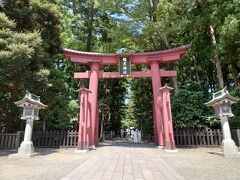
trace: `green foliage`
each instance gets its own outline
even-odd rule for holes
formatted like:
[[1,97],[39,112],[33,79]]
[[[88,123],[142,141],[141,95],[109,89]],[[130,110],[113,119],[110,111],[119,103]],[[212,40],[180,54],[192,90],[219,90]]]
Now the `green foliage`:
[[213,111],[208,107],[203,103],[205,103],[209,100],[208,96],[205,96],[209,93],[204,92],[201,88],[201,87],[197,85],[193,86],[193,81],[190,86],[181,88],[177,96],[172,96],[171,101],[173,120],[173,124],[175,128],[207,128],[211,126],[213,122],[212,122],[207,118],[213,115]]
[[[0,109],[3,123],[1,127],[1,131],[14,131],[20,128],[20,124],[19,119],[20,115],[14,103],[25,95],[25,89],[33,93],[41,96],[42,102],[48,105],[47,109],[40,112],[41,119],[47,121],[48,128],[53,129],[63,129],[76,127],[77,121],[78,104],[75,99],[76,95],[72,87],[68,85],[73,83],[71,72],[67,62],[60,51],[61,42],[60,38],[61,26],[59,7],[46,1],[34,1],[28,0],[26,1],[12,1],[7,3],[4,1],[3,6],[0,7],[3,11],[0,15],[1,22],[0,35],[0,44],[1,48],[0,55],[0,75],[1,100]],[[34,128],[41,129],[41,122]]]
[[0,17],[1,27],[3,28],[7,28],[12,29],[16,26],[14,22],[15,21],[10,20],[4,13],[0,13]]
[[143,133],[146,136],[153,133],[153,125],[152,106],[152,94],[151,79],[133,79],[132,85],[131,89],[133,93],[132,98],[134,99],[132,99],[134,103],[134,118],[135,118],[137,122],[137,126]]
[[[229,122],[231,127],[231,128],[238,129],[240,128],[240,102],[237,103],[232,105],[232,111],[234,115],[234,117],[230,118]],[[240,89],[236,88],[232,88],[228,90],[230,91],[229,92],[232,96],[237,97],[239,98],[240,96]]]
[[[141,130],[145,136],[152,135],[153,133],[153,126],[152,105],[152,90],[151,79],[143,78],[145,79],[140,79],[136,78],[138,79],[132,79],[128,81],[129,85],[128,90],[130,95],[127,98],[127,102],[126,100],[127,105],[125,111],[125,115],[123,119],[122,120],[122,126],[125,128],[133,127],[137,128]],[[138,71],[143,70],[144,70],[145,66],[141,67],[141,66],[132,67]]]
[[134,109],[135,111],[135,106],[133,101],[134,100],[130,98],[124,113],[125,115],[125,117],[121,120],[122,126],[125,129],[131,127],[138,127],[137,119],[135,118],[135,114]]
[[1,45],[0,58],[0,82],[1,92],[5,101],[1,105],[1,110],[3,114],[3,121],[8,122],[6,129],[10,131],[14,129],[14,114],[17,115],[16,111],[16,107],[13,107],[13,103],[16,99],[18,95],[18,91],[22,88],[23,84],[22,83],[29,75],[31,71],[31,65],[35,63],[35,58],[38,59],[41,55],[41,48],[42,40],[38,32],[26,33],[21,32],[21,33],[14,31],[15,25],[14,21],[11,20],[3,13],[0,14],[1,19],[0,38]]
[[[41,118],[47,121],[47,127],[51,129],[57,129],[76,128],[79,114],[79,102],[75,90],[83,85],[88,86],[88,80],[74,80],[72,75],[73,71],[87,71],[89,67],[71,64],[63,55],[61,51],[62,47],[78,50],[100,52],[116,52],[121,48],[130,49],[137,52],[167,49],[185,44],[192,43],[192,47],[180,61],[170,65],[162,64],[160,68],[169,69],[175,68],[178,73],[178,84],[180,88],[179,93],[172,98],[172,109],[174,125],[177,128],[185,127],[190,128],[203,128],[220,126],[214,119],[208,120],[209,116],[213,115],[213,111],[204,105],[211,97],[211,93],[216,91],[219,87],[215,57],[219,57],[224,83],[231,89],[232,95],[239,97],[240,78],[240,20],[240,2],[235,0],[220,0],[216,1],[190,0],[183,1],[179,0],[153,0],[149,1],[139,0],[96,0],[92,1],[82,0],[33,0],[15,1],[1,0],[0,5],[0,112],[0,131],[14,131],[20,128],[19,114],[20,110],[16,108],[13,102],[22,98],[26,90],[41,96],[41,100],[48,105],[47,109],[40,112]],[[101,79],[99,83],[99,93],[98,98],[101,110],[100,115],[101,122],[107,131],[113,130],[118,131],[121,126],[125,127],[134,126],[142,130],[145,135],[153,133],[152,109],[152,99],[151,79]],[[232,107],[235,115],[231,120],[231,127],[240,127],[240,111],[237,104]],[[133,65],[131,70],[140,71],[151,69],[146,65]],[[118,66],[100,67],[104,71],[118,71]],[[165,78],[162,84],[173,81]],[[41,128],[43,123],[39,122],[36,128]],[[211,26],[215,33],[209,30]],[[216,42],[212,43],[215,37]]]
[[[124,79],[101,79],[99,83],[99,93],[98,97],[100,108],[100,119],[102,124],[103,122],[104,126],[104,131],[109,132],[109,131],[113,131],[117,132],[120,130],[121,124],[121,119],[123,118],[124,114],[125,101],[125,97],[127,89],[126,80]],[[109,67],[104,67],[104,71],[117,71],[117,67],[107,66]]]

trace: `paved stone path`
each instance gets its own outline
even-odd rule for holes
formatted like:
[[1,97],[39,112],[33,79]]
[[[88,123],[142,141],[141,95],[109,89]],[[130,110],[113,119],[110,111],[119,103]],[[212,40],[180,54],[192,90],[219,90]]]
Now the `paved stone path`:
[[85,180],[134,180],[132,179],[141,180],[143,179],[148,180],[154,180],[152,179],[161,180],[170,180],[185,179],[180,175],[162,159],[159,155],[160,153],[150,147],[146,147],[143,145],[120,144],[116,146],[101,147],[96,151],[99,151],[82,164],[80,165],[67,175],[61,179],[64,180],[74,180],[78,179]]

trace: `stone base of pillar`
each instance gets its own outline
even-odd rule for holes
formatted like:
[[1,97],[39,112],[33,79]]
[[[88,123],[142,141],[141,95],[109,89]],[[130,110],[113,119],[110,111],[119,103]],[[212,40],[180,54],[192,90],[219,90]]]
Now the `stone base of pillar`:
[[157,146],[158,149],[162,151],[175,153],[179,151],[176,149],[167,149],[166,147],[162,146]]
[[177,153],[178,151],[178,149],[165,149],[164,148],[165,152],[173,153]]
[[23,141],[18,149],[18,153],[9,155],[9,158],[28,158],[32,157],[36,155],[36,153],[34,153],[34,149],[32,141]]
[[88,148],[91,149],[96,149],[96,146],[94,145],[92,145]]
[[77,150],[83,150],[87,149],[87,148],[86,144],[82,143],[82,145],[77,146]]
[[174,150],[175,148],[176,147],[172,145],[173,143],[169,141],[165,141],[167,140],[163,141],[165,142],[165,144],[164,148],[170,150]]
[[213,152],[213,154],[221,156],[226,158],[230,158],[239,157],[240,159],[240,153],[232,154],[225,154],[222,152]]
[[79,150],[77,149],[76,148],[75,153],[86,153],[90,150],[88,149],[81,149]]
[[32,141],[23,141],[18,149],[18,154],[33,154],[34,153],[34,149]]
[[164,149],[164,146],[157,146],[158,149]]
[[238,153],[238,148],[233,140],[223,140],[222,143],[222,149],[224,154],[230,154],[228,155],[234,154],[238,154],[239,152]]
[[27,154],[21,154],[15,153],[17,154],[12,154],[8,156],[10,160],[11,159],[27,159],[33,157],[37,155],[37,153]]

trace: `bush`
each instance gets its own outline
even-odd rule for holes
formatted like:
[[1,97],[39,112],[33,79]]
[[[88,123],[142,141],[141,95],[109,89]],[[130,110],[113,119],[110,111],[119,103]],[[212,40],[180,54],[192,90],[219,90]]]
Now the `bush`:
[[211,126],[218,125],[218,123],[216,124],[213,118],[209,120],[209,117],[213,115],[213,111],[212,108],[207,107],[204,103],[208,102],[210,98],[209,93],[203,90],[200,86],[196,85],[191,85],[191,87],[185,87],[181,89],[177,95],[178,96],[172,96],[171,101],[172,112],[173,118],[173,124],[174,128],[207,128]]
[[[237,129],[240,128],[240,102],[237,103],[232,105],[232,111],[234,115],[234,117],[230,118],[229,121],[231,128]],[[233,89],[229,89],[229,92],[232,96],[237,97],[239,98],[240,96],[240,89],[238,88],[231,88]]]

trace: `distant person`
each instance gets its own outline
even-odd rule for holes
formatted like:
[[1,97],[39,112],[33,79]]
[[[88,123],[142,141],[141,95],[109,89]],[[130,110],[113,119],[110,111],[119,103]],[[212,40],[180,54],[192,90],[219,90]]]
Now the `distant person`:
[[137,139],[138,143],[141,143],[142,139],[141,141],[141,131],[138,130],[138,135]]
[[134,132],[135,132],[133,128],[131,131],[131,137],[133,140]]
[[133,134],[134,139],[134,143],[138,143],[138,132],[137,128],[134,132],[134,136]]
[[130,137],[130,129],[126,129],[126,136],[127,138]]
[[121,139],[125,138],[124,137],[124,130],[123,129],[120,130],[121,132],[120,131],[121,135]]

